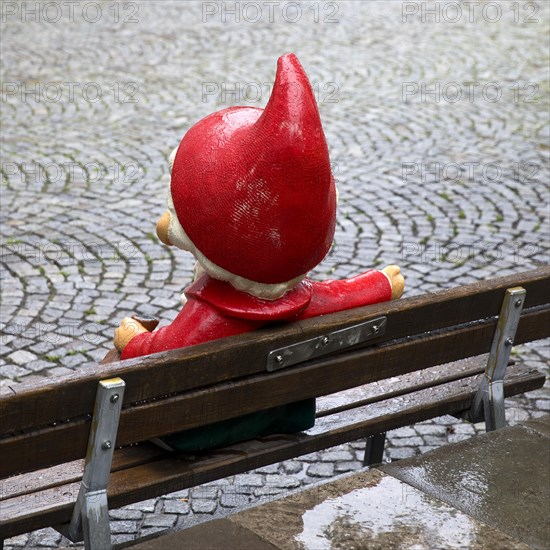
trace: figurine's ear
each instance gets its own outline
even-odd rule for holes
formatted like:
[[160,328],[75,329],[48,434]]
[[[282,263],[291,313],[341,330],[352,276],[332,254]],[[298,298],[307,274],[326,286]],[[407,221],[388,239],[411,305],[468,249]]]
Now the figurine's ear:
[[169,157],[169,165],[170,173],[172,173],[173,166],[174,162],[178,149],[179,145],[178,147],[174,148]]

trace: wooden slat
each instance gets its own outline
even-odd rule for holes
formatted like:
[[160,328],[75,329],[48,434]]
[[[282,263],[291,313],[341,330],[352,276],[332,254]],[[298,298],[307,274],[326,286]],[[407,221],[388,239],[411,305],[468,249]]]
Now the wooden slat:
[[[181,457],[172,457],[113,473],[110,480],[109,495],[110,506],[114,508],[240,473],[275,462],[302,455],[349,441],[387,431],[442,415],[467,409],[477,389],[479,377],[473,377],[433,389],[424,390],[384,402],[366,406],[354,412],[323,417],[309,433],[286,436],[275,436],[232,446],[206,455],[195,461]],[[78,484],[68,484],[36,493],[31,503],[26,495],[5,500],[0,508],[0,538],[7,538],[28,531],[68,521],[78,492]],[[505,385],[505,395],[509,396],[539,388],[544,384],[545,377],[536,371],[515,366],[510,368]]]
[[[487,365],[488,354],[482,355],[428,368],[421,371],[404,374],[396,378],[390,378],[374,383],[360,386],[322,397],[317,400],[317,406],[316,419],[325,416],[364,406],[425,389],[432,388],[483,373]],[[508,366],[512,366],[514,362],[510,361]]]
[[[79,481],[81,480],[84,466],[84,459],[56,465],[52,467],[10,477],[9,482],[1,483],[0,502],[18,495],[31,494],[35,492]],[[152,444],[147,443],[119,449],[114,453],[111,471],[117,471],[153,461],[161,458],[165,453],[162,449]]]
[[[466,356],[479,355],[489,351],[497,319],[493,319],[451,332],[435,333],[393,344],[370,348],[307,363],[302,366],[250,377],[239,382],[224,383],[205,390],[189,392],[122,410],[116,445],[121,446],[230,418],[315,396],[326,395],[337,391],[460,359]],[[57,463],[78,458],[85,455],[90,422],[84,419],[0,440],[0,477],[45,467],[53,460]],[[542,338],[547,335],[550,324],[550,307],[522,315],[515,340],[517,344]],[[9,459],[10,455],[19,457],[15,465]]]
[[377,341],[382,342],[440,328],[498,315],[506,288],[521,285],[527,289],[526,307],[550,303],[550,266],[537,270],[456,288],[432,294],[350,310],[276,328],[262,329],[255,332],[186,348],[121,362],[116,367],[108,364],[82,370],[64,378],[38,385],[22,385],[12,389],[5,388],[0,413],[0,429],[2,434],[11,433],[69,418],[74,418],[91,413],[99,380],[112,376],[114,372],[126,381],[125,403],[132,403],[250,375],[264,370],[267,353],[273,349],[333,331],[382,315],[388,316],[388,327],[385,335]]

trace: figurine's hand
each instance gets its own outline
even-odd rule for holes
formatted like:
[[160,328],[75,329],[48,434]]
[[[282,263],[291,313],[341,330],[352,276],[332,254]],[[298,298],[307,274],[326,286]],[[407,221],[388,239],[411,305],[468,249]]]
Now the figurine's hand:
[[121,322],[119,326],[115,331],[114,345],[118,351],[122,352],[128,343],[137,335],[146,332],[150,332],[138,321],[130,317],[126,317]]
[[401,297],[404,291],[405,283],[404,278],[400,272],[400,268],[395,265],[386,266],[382,271],[388,278],[390,282],[392,290],[392,295],[391,299],[393,300],[397,299]]

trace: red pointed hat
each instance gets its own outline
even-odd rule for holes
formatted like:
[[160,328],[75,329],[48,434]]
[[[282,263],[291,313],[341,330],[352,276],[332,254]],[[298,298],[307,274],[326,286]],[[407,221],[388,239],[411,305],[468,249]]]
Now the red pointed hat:
[[[315,99],[305,72],[294,53],[279,57],[275,83],[269,102],[264,110],[250,107],[233,107],[211,114],[194,125],[182,139],[174,160],[171,179],[171,200],[187,244],[184,248],[191,250],[213,276],[231,281],[231,275],[263,285],[275,285],[299,279],[322,261],[332,243],[335,226],[336,194],[327,147]],[[220,268],[220,275],[207,268],[211,265]]]

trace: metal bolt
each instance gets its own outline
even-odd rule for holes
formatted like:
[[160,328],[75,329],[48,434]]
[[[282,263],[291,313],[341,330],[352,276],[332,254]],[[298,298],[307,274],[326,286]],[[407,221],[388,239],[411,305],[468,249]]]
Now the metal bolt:
[[103,442],[101,447],[102,447],[103,450],[109,450],[112,446],[112,445],[111,441],[107,440]]
[[505,341],[505,345],[508,346],[512,346],[513,344],[513,339],[511,338],[507,338]]
[[328,336],[324,336],[322,339],[322,345],[325,346],[329,343],[329,338]]
[[522,301],[521,299],[517,299],[515,302],[515,307],[518,308],[522,305]]
[[115,394],[111,396],[110,400],[112,403],[116,403],[119,399],[119,394]]
[[275,361],[280,364],[283,362],[283,357],[282,355],[278,355],[275,357]]

